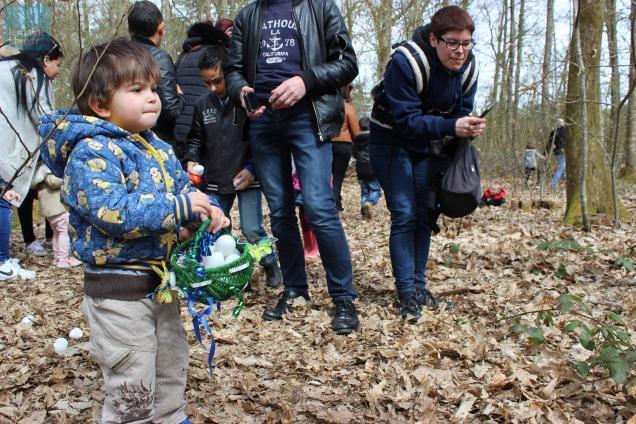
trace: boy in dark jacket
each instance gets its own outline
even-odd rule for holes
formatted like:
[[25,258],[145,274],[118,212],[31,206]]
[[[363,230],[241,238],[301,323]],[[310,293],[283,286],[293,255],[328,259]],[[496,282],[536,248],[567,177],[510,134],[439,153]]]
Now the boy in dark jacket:
[[[184,157],[188,172],[192,172],[195,166],[201,164],[205,167],[203,182],[203,190],[216,199],[224,213],[229,216],[234,200],[238,198],[241,231],[247,240],[253,244],[268,236],[262,225],[261,188],[256,178],[255,166],[251,163],[249,145],[242,137],[241,129],[245,118],[245,112],[229,102],[226,94],[223,68],[226,56],[226,50],[220,46],[211,46],[204,49],[199,64],[201,75],[210,92],[199,99],[195,106],[192,124],[186,143]],[[275,288],[282,282],[282,276],[275,253],[271,253],[260,261],[265,270],[267,285]]]
[[361,131],[359,135],[353,139],[353,155],[356,161],[356,172],[361,191],[361,216],[366,219],[371,219],[372,215],[371,211],[373,206],[377,204],[382,195],[381,187],[374,174],[371,166],[369,152],[369,118],[364,117],[360,119],[359,124]]

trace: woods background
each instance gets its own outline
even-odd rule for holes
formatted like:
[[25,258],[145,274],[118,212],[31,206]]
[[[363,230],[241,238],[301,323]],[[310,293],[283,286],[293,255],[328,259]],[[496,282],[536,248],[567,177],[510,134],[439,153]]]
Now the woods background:
[[[336,0],[350,29],[360,63],[360,74],[355,82],[354,103],[360,117],[369,113],[371,106],[370,89],[381,76],[391,52],[392,43],[408,38],[416,27],[429,20],[433,12],[443,5],[457,4],[467,9],[476,20],[476,54],[481,70],[476,110],[495,102],[496,108],[488,117],[488,130],[477,142],[482,154],[482,174],[492,177],[509,176],[522,188],[522,156],[527,142],[536,141],[538,146],[544,146],[557,118],[564,117],[568,125],[568,208],[565,222],[580,223],[581,207],[588,208],[590,214],[609,214],[621,210],[620,201],[615,204],[607,194],[612,184],[611,171],[633,183],[636,169],[636,106],[632,97],[619,112],[619,105],[630,89],[630,81],[634,81],[633,23],[636,7],[633,0],[599,0],[527,2],[523,0],[464,0],[459,2],[400,0]],[[31,1],[3,0],[1,29],[5,42],[17,44],[29,29],[40,28],[51,32],[60,42],[66,55],[65,68],[56,84],[56,103],[58,107],[69,106],[72,101],[70,69],[82,47],[108,40],[116,34],[127,36],[125,17],[130,2],[122,0]],[[179,54],[187,29],[194,21],[233,18],[247,0],[156,0],[164,15],[166,31],[163,47],[175,58]],[[580,65],[575,47],[577,21],[580,29]],[[581,187],[588,192],[589,205],[581,205]],[[583,103],[587,118],[583,119],[581,113]],[[582,155],[584,144],[589,154]],[[584,103],[581,94],[588,94]]]

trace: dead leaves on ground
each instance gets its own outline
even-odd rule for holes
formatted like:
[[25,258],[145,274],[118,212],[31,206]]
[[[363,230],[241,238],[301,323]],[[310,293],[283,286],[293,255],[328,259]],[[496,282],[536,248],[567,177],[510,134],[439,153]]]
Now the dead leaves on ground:
[[[209,379],[206,348],[196,344],[187,312],[182,315],[192,343],[188,393],[188,412],[197,423],[358,422],[424,423],[469,422],[634,423],[635,408],[627,403],[627,395],[606,379],[590,382],[580,379],[570,365],[588,354],[573,338],[554,327],[545,332],[548,343],[540,347],[530,346],[522,336],[510,335],[503,317],[553,304],[563,292],[584,296],[599,314],[611,310],[626,317],[629,330],[634,331],[636,299],[636,274],[626,266],[625,258],[635,259],[636,231],[630,223],[618,232],[604,227],[587,234],[560,224],[563,208],[511,212],[507,207],[481,209],[464,221],[458,236],[456,222],[448,222],[449,230],[433,238],[428,276],[433,293],[447,293],[457,307],[443,312],[427,311],[418,325],[403,324],[397,313],[388,250],[389,218],[382,201],[375,209],[372,222],[359,218],[359,188],[351,175],[344,184],[346,210],[342,215],[354,263],[355,284],[359,292],[360,331],[345,338],[334,335],[330,328],[330,302],[320,261],[307,261],[312,302],[299,307],[283,322],[263,322],[260,316],[264,307],[273,303],[278,292],[267,289],[261,278],[248,298],[248,308],[235,320],[231,319],[232,302],[227,302],[213,322],[217,344],[214,375]],[[103,399],[101,375],[87,355],[88,329],[80,313],[82,287],[81,270],[61,271],[49,267],[46,259],[24,259],[27,266],[38,270],[37,280],[4,282],[0,307],[0,423],[80,423],[97,421]],[[87,336],[71,342],[66,357],[54,355],[51,345],[56,337],[66,337],[72,327],[81,327]],[[631,209],[636,205],[636,195],[629,191],[624,198]],[[27,314],[34,314],[37,320],[30,326],[20,323]],[[20,252],[16,241],[11,252]]]

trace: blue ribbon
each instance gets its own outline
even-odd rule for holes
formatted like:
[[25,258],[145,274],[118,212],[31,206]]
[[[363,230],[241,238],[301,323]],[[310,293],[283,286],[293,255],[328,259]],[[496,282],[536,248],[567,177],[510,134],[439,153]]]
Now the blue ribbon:
[[[205,293],[202,290],[198,289],[188,294],[188,311],[192,316],[192,321],[195,334],[199,343],[203,346],[200,328],[202,325],[208,335],[211,335],[211,344],[208,357],[208,366],[211,376],[213,372],[213,367],[212,363],[215,352],[215,340],[211,329],[208,323],[208,319],[211,315],[213,313],[215,301],[212,296],[208,296],[207,299],[208,306],[198,313],[194,307],[197,302],[199,297]],[[217,311],[220,311],[220,301],[216,303],[217,307]]]

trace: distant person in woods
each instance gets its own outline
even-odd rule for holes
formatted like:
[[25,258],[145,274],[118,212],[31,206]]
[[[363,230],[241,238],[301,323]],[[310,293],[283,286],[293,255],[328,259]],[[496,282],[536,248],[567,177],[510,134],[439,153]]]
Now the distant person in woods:
[[135,2],[128,16],[128,30],[133,41],[141,45],[149,52],[160,68],[161,76],[156,89],[161,103],[161,113],[153,130],[159,138],[167,142],[173,146],[177,157],[181,158],[181,152],[175,138],[174,131],[177,118],[182,114],[186,102],[177,84],[175,67],[172,59],[166,51],[160,48],[165,34],[163,17],[158,7],[150,1],[144,0]]
[[185,100],[184,110],[177,119],[174,131],[175,137],[180,146],[184,145],[191,127],[196,102],[202,97],[209,93],[208,87],[201,76],[199,68],[199,62],[206,46],[221,46],[228,47],[230,39],[222,30],[218,29],[210,22],[197,22],[188,28],[187,37],[183,44],[183,50],[176,62],[176,74],[177,82],[183,93]]
[[555,172],[551,180],[550,185],[552,189],[556,189],[558,182],[562,177],[566,169],[565,142],[566,144],[566,128],[564,119],[559,118],[557,121],[557,127],[551,131],[547,144],[546,152],[550,153],[552,151],[556,161],[556,167]]
[[333,190],[337,208],[340,212],[345,210],[342,204],[341,191],[343,182],[352,154],[352,140],[359,135],[360,130],[355,108],[352,103],[351,92],[353,86],[349,84],[341,89],[342,94],[344,98],[344,109],[345,115],[343,124],[339,135],[332,139],[333,162],[332,166],[333,182]]
[[[441,159],[433,157],[432,142],[448,137],[451,149],[456,138],[476,137],[482,133],[486,124],[485,119],[469,116],[473,108],[476,89],[477,69],[473,66],[474,22],[466,11],[456,6],[449,6],[438,10],[427,25],[417,28],[407,48],[397,49],[387,66],[382,86],[377,87],[371,119],[370,148],[373,170],[383,188],[391,214],[391,231],[389,243],[393,274],[399,300],[399,311],[403,318],[416,322],[421,316],[421,308],[426,305],[431,306],[437,305],[437,301],[428,289],[425,273],[429,252],[431,236],[437,216],[434,202],[435,168]],[[423,88],[423,72],[416,62],[411,50],[425,56],[430,67],[425,70],[428,74],[428,85]],[[472,85],[462,86],[466,80]]]
[[247,110],[249,124],[245,127],[257,170],[270,211],[272,233],[276,238],[285,288],[276,306],[265,310],[262,318],[266,320],[280,320],[293,306],[294,300],[299,297],[309,300],[308,286],[301,238],[294,207],[295,199],[291,177],[291,161],[293,156],[301,188],[305,213],[316,235],[330,295],[334,304],[332,328],[337,334],[348,334],[357,329],[359,321],[353,300],[358,296],[353,286],[353,274],[349,247],[336,207],[331,186],[332,145],[328,141],[339,134],[344,116],[342,97],[338,90],[352,81],[358,72],[356,55],[341,13],[333,0],[284,0],[270,1],[256,0],[242,8],[235,20],[225,73],[226,87],[231,101]]
[[[0,280],[16,278],[33,278],[36,273],[22,268],[16,259],[10,259],[9,249],[11,218],[11,205],[18,207],[19,214],[24,217],[21,222],[27,253],[46,256],[46,251],[34,237],[32,225],[32,203],[36,193],[30,189],[40,153],[36,148],[40,141],[37,129],[38,120],[42,114],[50,113],[53,109],[52,82],[59,74],[59,67],[64,56],[58,42],[46,32],[40,32],[29,37],[20,52],[14,55],[0,59],[0,105],[5,116],[0,119],[0,179],[9,190],[0,201]],[[11,180],[17,170],[22,166],[29,154],[34,154],[12,182]],[[24,201],[25,207],[20,209]]]
[[540,174],[538,165],[540,160],[545,160],[546,158],[537,151],[536,147],[536,143],[532,141],[527,144],[524,154],[525,179],[526,183],[528,183],[533,173],[536,173],[536,184],[539,185],[540,183]]
[[370,122],[368,117],[364,117],[359,120],[360,133],[353,141],[353,155],[356,161],[355,166],[361,193],[361,214],[364,219],[372,219],[372,207],[377,204],[382,195],[382,189],[373,172],[370,161],[369,152],[369,124]]

